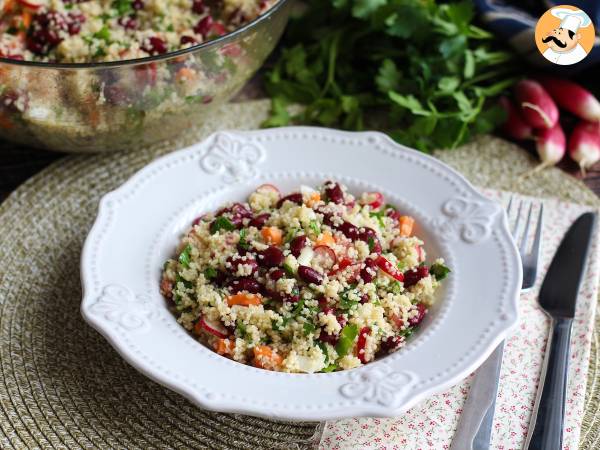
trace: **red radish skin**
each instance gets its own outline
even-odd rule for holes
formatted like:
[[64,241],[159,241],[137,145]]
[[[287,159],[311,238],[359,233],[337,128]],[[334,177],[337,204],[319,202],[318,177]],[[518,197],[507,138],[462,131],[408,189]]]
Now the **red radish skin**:
[[600,103],[595,96],[581,86],[569,80],[550,77],[541,77],[540,82],[554,100],[560,107],[589,122],[596,122],[600,121]]
[[600,160],[600,123],[597,122],[593,123],[582,121],[575,126],[569,139],[568,146],[569,155],[573,160],[579,164],[581,170],[584,175],[586,170]]
[[212,321],[203,317],[200,320],[200,326],[209,333],[217,337],[222,339],[227,338],[229,334],[227,329],[219,322]]
[[537,135],[536,148],[542,164],[533,170],[538,170],[558,163],[564,156],[566,148],[566,139],[560,123],[556,123],[554,127],[549,129],[540,130]]
[[537,129],[550,129],[555,126],[558,121],[559,113],[557,105],[539,82],[532,80],[522,80],[515,86],[515,95],[517,102],[520,106],[522,116],[529,125]]
[[504,134],[516,140],[524,140],[533,138],[533,129],[523,118],[519,110],[509,98],[505,97],[500,97],[499,102],[500,106],[505,110],[507,117],[501,128]]

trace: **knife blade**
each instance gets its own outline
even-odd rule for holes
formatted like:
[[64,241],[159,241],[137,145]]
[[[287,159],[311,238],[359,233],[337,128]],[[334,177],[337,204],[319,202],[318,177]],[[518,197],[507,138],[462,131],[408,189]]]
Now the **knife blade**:
[[557,250],[542,284],[538,300],[541,307],[551,319],[551,328],[546,349],[546,354],[538,388],[536,401],[525,446],[528,450],[554,450],[562,448],[564,416],[570,336],[577,298],[584,272],[596,218],[596,213],[585,213],[574,222],[567,232]]

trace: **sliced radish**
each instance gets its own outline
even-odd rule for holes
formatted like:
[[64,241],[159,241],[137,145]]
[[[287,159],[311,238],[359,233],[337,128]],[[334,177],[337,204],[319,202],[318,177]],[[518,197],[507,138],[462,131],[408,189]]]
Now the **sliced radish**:
[[219,338],[225,339],[229,335],[228,331],[220,321],[214,321],[202,317],[200,320],[200,325],[204,330],[213,335]]
[[325,245],[321,245],[314,248],[314,259],[317,265],[321,267],[325,270],[329,270],[337,263],[337,259],[334,251],[329,247]]
[[17,0],[17,2],[21,4],[23,6],[30,9],[35,10],[39,9],[42,5],[42,4],[37,2],[34,0]]
[[418,261],[419,263],[424,261],[425,259],[424,251],[422,247],[419,245],[417,245],[416,248],[418,257]]
[[297,259],[297,261],[299,265],[310,266],[310,264],[314,255],[314,250],[310,247],[306,247],[304,248],[303,248],[300,254]]
[[328,276],[332,276],[341,271],[354,264],[356,262],[349,258],[345,257],[343,257],[339,263],[337,268],[329,272]]
[[277,187],[271,184],[262,184],[256,188],[256,192],[260,194],[270,195],[274,194],[277,195],[277,198],[281,198],[281,193]]
[[369,205],[373,210],[380,208],[384,203],[384,199],[383,195],[379,192],[366,192],[361,199],[361,204],[365,205]]
[[365,364],[367,363],[365,352],[366,342],[367,344],[367,338],[371,333],[371,329],[368,327],[364,327],[360,330],[357,342],[357,356],[362,363]]
[[405,279],[403,273],[398,270],[395,266],[384,257],[380,255],[375,261],[377,266],[385,273],[394,279],[401,282]]
[[393,313],[392,313],[390,317],[390,318],[396,327],[397,329],[401,329],[404,324],[404,322],[400,315]]

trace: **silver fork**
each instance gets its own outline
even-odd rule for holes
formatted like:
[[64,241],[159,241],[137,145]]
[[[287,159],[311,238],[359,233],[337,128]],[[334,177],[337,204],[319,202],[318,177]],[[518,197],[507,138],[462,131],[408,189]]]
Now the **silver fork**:
[[[504,340],[493,352],[477,371],[472,382],[469,395],[464,405],[459,424],[451,445],[451,450],[488,450],[490,442],[494,414],[504,347]],[[523,279],[521,292],[527,292],[534,286],[536,278],[541,244],[543,221],[543,204],[541,204],[531,249],[528,252],[528,238],[533,216],[533,203],[529,204],[527,216],[522,236],[519,243],[519,232],[521,220],[527,207],[523,208],[524,204],[522,200],[519,204],[516,217],[512,231],[513,240],[517,243],[523,269]],[[509,222],[513,203],[513,198],[511,196],[506,211]]]

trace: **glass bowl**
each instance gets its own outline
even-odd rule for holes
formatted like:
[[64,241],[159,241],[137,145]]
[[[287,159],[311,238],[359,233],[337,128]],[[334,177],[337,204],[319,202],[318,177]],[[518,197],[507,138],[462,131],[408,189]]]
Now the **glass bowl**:
[[275,46],[286,26],[292,0],[280,0],[271,9],[253,21],[227,35],[192,47],[163,55],[134,60],[100,63],[78,64],[57,64],[23,61],[0,58],[0,138],[10,141],[35,147],[68,152],[104,152],[133,149],[174,138],[186,130],[199,125],[220,106],[237,93],[262,64]]

